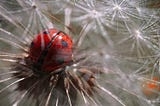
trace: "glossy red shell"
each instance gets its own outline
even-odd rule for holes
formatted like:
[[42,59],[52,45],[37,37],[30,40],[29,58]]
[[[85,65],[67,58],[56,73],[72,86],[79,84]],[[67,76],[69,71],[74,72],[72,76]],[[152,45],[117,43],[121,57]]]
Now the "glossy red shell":
[[44,71],[51,72],[59,68],[72,62],[72,40],[68,35],[63,32],[56,29],[49,29],[37,35],[33,40],[30,47],[29,53],[29,57],[31,61],[35,64],[37,64],[38,60],[43,54],[42,52],[46,49],[50,42],[51,46],[46,50],[48,51],[46,55],[44,57],[43,64],[41,64],[41,71]]

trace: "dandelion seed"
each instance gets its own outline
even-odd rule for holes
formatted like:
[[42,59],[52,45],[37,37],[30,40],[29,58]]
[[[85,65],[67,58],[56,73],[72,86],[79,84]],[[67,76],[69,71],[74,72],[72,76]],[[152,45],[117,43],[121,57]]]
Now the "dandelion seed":
[[151,8],[146,7],[144,4],[149,1],[143,0],[142,1],[136,0],[60,0],[10,0],[0,2],[0,77],[0,105],[5,105],[22,106],[24,105],[41,106],[104,106],[108,105],[113,106],[133,106],[137,105],[146,106],[158,106],[160,102],[159,93],[159,34],[160,36],[159,29],[159,12],[157,4]]

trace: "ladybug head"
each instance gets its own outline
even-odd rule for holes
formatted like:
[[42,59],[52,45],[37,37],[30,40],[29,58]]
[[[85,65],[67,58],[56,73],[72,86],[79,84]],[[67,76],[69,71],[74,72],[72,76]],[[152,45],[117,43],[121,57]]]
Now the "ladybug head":
[[72,62],[72,41],[70,37],[68,35],[61,31],[54,29],[50,29],[48,30],[43,32],[37,35],[33,40],[30,47],[29,54],[29,58],[33,63],[33,68],[39,71],[51,72],[59,68],[69,64]]

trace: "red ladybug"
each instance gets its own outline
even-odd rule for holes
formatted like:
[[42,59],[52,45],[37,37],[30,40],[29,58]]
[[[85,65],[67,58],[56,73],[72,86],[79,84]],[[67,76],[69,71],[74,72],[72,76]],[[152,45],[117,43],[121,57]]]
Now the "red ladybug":
[[68,35],[63,32],[56,29],[49,29],[37,35],[33,40],[30,47],[29,54],[29,59],[32,61],[33,65],[33,70],[36,70],[36,72],[52,72],[59,68],[61,68],[71,63],[72,61],[72,40]]

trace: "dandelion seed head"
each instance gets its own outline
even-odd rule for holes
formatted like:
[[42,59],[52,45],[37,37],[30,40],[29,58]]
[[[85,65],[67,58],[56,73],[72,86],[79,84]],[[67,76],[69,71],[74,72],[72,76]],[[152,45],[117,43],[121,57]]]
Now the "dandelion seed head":
[[92,10],[90,13],[92,18],[98,18],[102,16],[101,13],[95,10]]
[[[11,0],[9,1],[3,1],[0,4],[0,22],[1,20],[0,37],[0,63],[1,68],[0,75],[0,105],[10,104],[15,106],[17,105],[21,106],[25,105],[60,106],[86,106],[90,105],[95,106],[105,106],[106,104],[112,106],[132,106],[136,105],[147,106],[159,106],[159,91],[157,90],[159,81],[155,81],[154,76],[159,77],[159,11],[154,8],[149,8],[142,5],[147,1],[135,0],[72,0],[60,0],[62,1],[54,0]],[[55,73],[43,74],[39,76],[33,72],[33,65],[32,61],[28,59],[30,44],[37,34],[52,28],[56,28],[65,32],[68,33],[73,40],[73,53],[72,57],[73,61],[71,63],[57,69]],[[155,96],[153,98],[145,94],[144,91],[150,92]],[[61,43],[66,46],[65,42]]]
[[113,10],[116,10],[121,11],[122,8],[118,5],[115,5],[113,8]]
[[135,33],[136,38],[139,38],[143,40],[143,38],[139,30],[136,30]]

